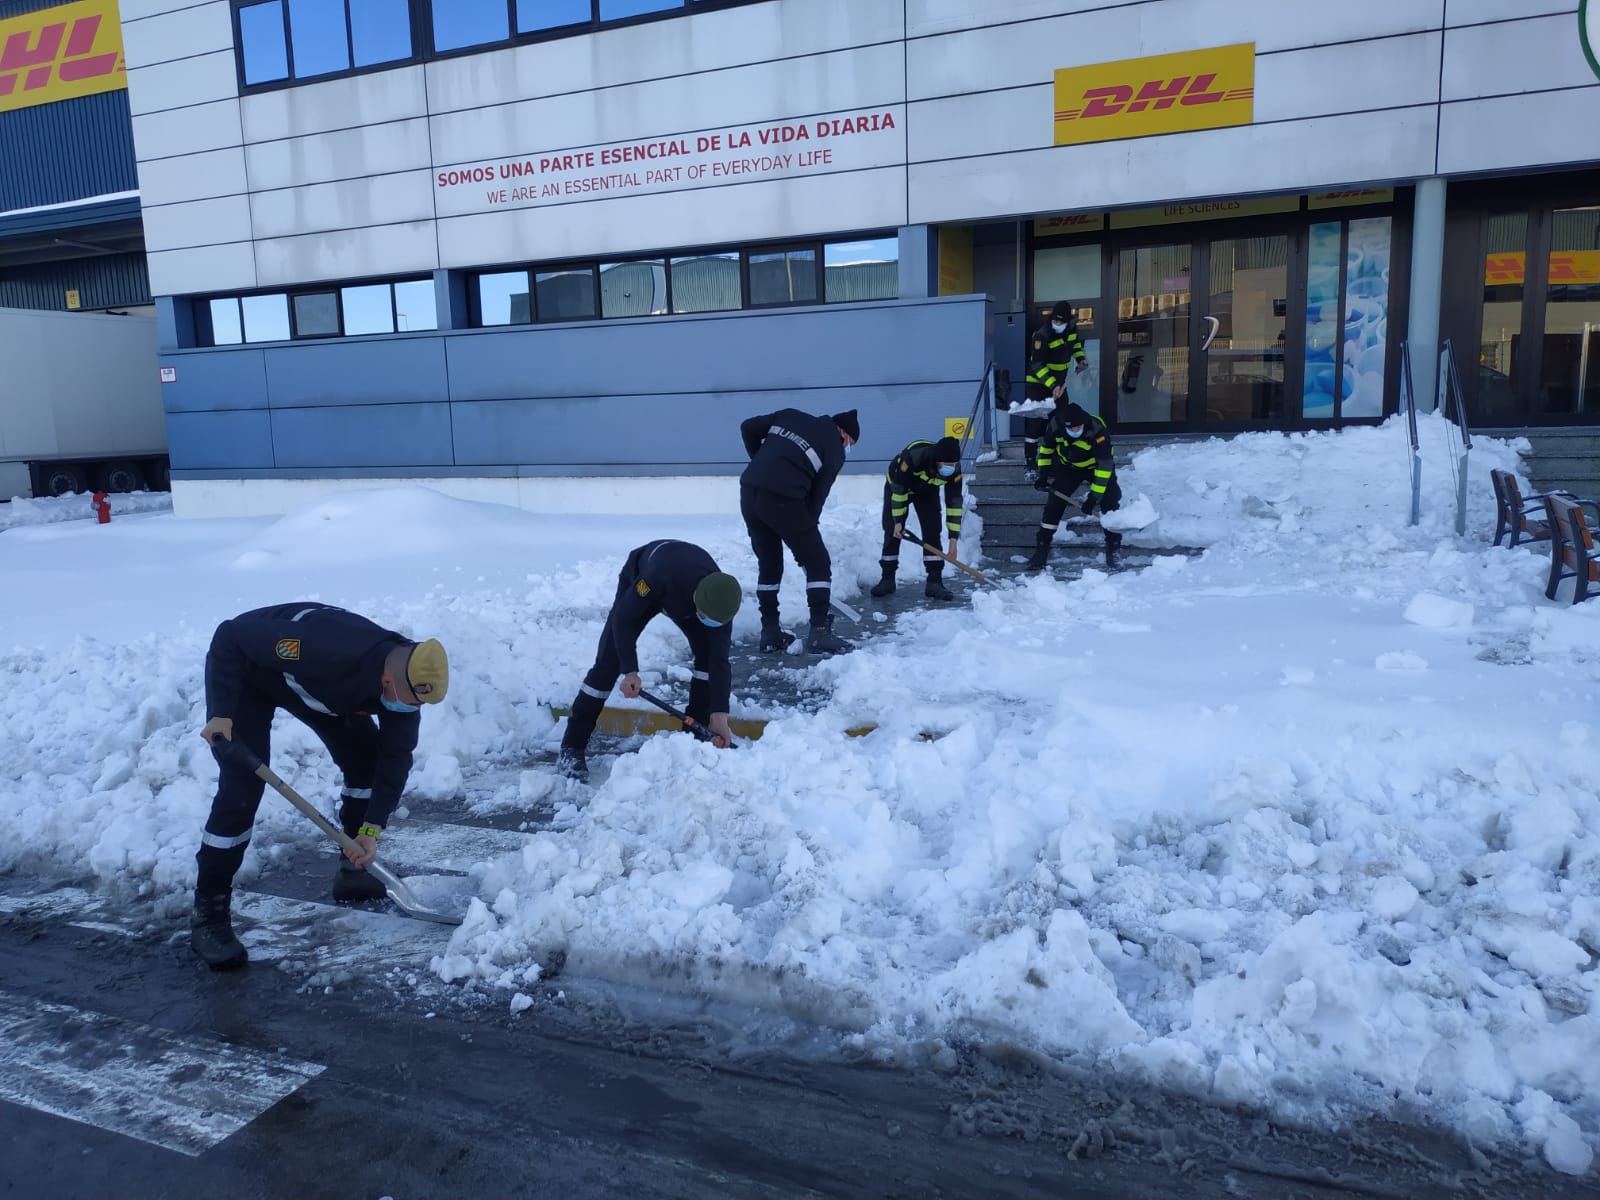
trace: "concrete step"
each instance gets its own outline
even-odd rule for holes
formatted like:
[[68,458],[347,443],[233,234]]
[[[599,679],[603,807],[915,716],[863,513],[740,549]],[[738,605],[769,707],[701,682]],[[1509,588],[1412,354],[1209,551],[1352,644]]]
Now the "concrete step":
[[1536,475],[1550,477],[1559,476],[1600,479],[1600,454],[1593,456],[1579,456],[1564,454],[1559,456],[1551,455],[1523,456],[1524,471],[1531,476]]
[[1543,493],[1555,491],[1566,491],[1583,498],[1600,499],[1600,477],[1577,478],[1557,476],[1543,477],[1533,476],[1529,481],[1533,492]]

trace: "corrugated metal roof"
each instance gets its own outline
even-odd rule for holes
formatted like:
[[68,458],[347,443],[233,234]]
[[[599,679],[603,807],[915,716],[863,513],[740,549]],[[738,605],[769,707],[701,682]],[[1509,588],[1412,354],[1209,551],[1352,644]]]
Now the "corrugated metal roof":
[[125,89],[0,113],[0,143],[6,150],[0,157],[0,211],[52,204],[138,189],[137,173],[128,97]]

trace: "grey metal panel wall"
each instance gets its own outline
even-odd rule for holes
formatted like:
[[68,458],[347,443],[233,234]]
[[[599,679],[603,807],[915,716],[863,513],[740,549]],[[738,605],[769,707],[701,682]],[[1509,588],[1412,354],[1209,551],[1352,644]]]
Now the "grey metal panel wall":
[[966,416],[975,392],[976,382],[928,384],[917,388],[914,397],[896,387],[823,388],[788,394],[760,391],[459,402],[452,405],[456,465],[511,465],[552,462],[593,467],[621,462],[740,467],[747,461],[738,425],[749,416],[791,406],[820,414],[857,409],[863,425],[862,449],[852,462],[885,458],[908,442],[943,426],[929,422],[929,409],[943,416]]
[[905,303],[898,305],[847,306],[687,316],[622,325],[604,322],[482,330],[450,339],[451,400],[486,400],[544,396],[668,394],[749,389],[799,389],[941,381],[974,353],[967,315],[957,305]]
[[452,463],[449,405],[439,402],[429,404],[273,409],[271,419],[275,464],[281,468],[356,466],[446,466]]
[[161,363],[176,368],[176,381],[163,385],[164,406],[168,413],[232,410],[266,410],[269,406],[264,351],[257,347],[242,347],[228,350],[205,352],[179,356],[164,352]]
[[[981,296],[795,310],[493,331],[458,331],[330,344],[167,351],[160,362],[177,370],[177,381],[164,387],[170,417],[173,471],[213,472],[226,468],[268,468],[280,475],[389,467],[503,474],[506,467],[539,473],[659,473],[663,468],[727,474],[744,464],[737,425],[749,416],[791,406],[818,413],[857,408],[864,434],[849,469],[874,472],[907,442],[942,434],[944,418],[968,415],[988,351],[988,303]],[[263,444],[252,458],[230,443],[242,436],[258,436]],[[260,415],[263,425],[241,424],[244,415]]]
[[346,340],[265,350],[265,358],[270,405],[275,409],[305,407],[439,401],[448,395],[445,343],[440,337],[395,337],[391,338]]
[[131,191],[139,187],[127,90],[123,89],[0,113],[0,212],[83,199],[88,197]]
[[274,466],[272,434],[268,412],[264,410],[221,412],[167,412],[167,429],[170,464],[175,468],[179,465],[195,468],[270,468]]
[[151,304],[145,257],[141,254],[122,254],[11,268],[0,274],[0,307],[67,311],[66,291],[73,288],[80,293],[80,308],[93,309]]

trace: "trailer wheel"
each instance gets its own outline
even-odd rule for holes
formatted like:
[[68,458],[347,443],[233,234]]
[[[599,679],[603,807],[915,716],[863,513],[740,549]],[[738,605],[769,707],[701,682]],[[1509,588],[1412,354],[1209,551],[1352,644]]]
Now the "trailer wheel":
[[101,486],[107,493],[128,493],[144,489],[146,485],[145,477],[140,467],[132,461],[121,460],[112,463],[104,468],[101,479]]
[[82,468],[70,463],[47,464],[41,468],[43,491],[46,495],[54,497],[88,491],[87,480]]

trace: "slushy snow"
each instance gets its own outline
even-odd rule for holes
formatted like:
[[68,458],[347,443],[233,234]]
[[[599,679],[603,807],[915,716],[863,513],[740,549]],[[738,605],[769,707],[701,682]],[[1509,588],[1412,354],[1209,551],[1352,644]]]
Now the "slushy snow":
[[[1453,535],[1453,486],[1441,460],[1425,470],[1424,524],[1411,529],[1403,426],[1246,436],[1144,450],[1122,476],[1133,545],[1208,547],[1137,571],[1015,578],[959,607],[917,609],[852,653],[809,668],[833,700],[812,714],[736,695],[734,715],[773,717],[761,739],[724,753],[677,735],[648,738],[593,789],[560,784],[529,760],[560,737],[549,706],[568,704],[588,663],[626,550],[659,535],[699,541],[750,587],[755,566],[737,517],[553,517],[449,499],[423,488],[344,492],[282,519],[178,521],[165,514],[9,527],[0,542],[10,599],[2,617],[7,687],[0,696],[0,868],[85,874],[161,898],[187,890],[216,771],[201,742],[203,653],[216,622],[252,606],[305,598],[339,603],[451,650],[449,701],[426,714],[410,799],[455,803],[474,780],[501,780],[486,806],[554,817],[516,853],[476,865],[472,913],[431,962],[436,975],[490,990],[515,1013],[531,1005],[540,965],[559,950],[569,971],[774,1005],[832,1027],[853,1046],[904,1050],[992,1040],[1234,1103],[1330,1122],[1367,1112],[1424,1113],[1483,1145],[1523,1145],[1565,1173],[1589,1170],[1600,1124],[1594,960],[1600,945],[1600,607],[1545,600],[1546,550],[1491,548],[1490,466],[1517,467],[1514,445],[1476,444],[1467,537]],[[822,521],[843,599],[865,609],[881,537],[875,507],[835,501]],[[302,790],[333,805],[338,777],[309,732],[280,721],[273,763]],[[269,796],[240,882],[270,870],[285,844],[316,841],[311,825]],[[647,686],[681,700],[688,676],[682,636],[658,620],[640,642]],[[787,616],[803,617],[803,582],[791,565],[781,595]],[[727,481],[663,483],[662,512],[672,512],[671,488],[727,487]],[[754,604],[735,621],[736,641],[754,641]],[[1423,444],[1445,443],[1433,418]]]

